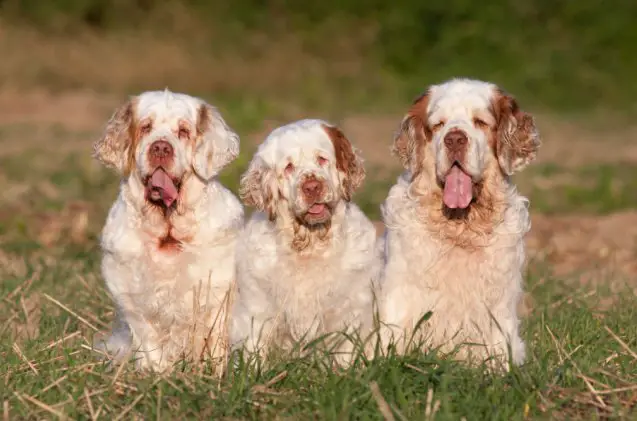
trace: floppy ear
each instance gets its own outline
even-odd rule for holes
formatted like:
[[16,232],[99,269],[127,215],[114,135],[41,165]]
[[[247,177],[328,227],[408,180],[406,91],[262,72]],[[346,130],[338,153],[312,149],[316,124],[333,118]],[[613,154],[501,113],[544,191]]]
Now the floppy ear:
[[135,134],[134,121],[134,117],[135,99],[133,98],[116,110],[108,121],[102,137],[93,143],[93,156],[107,167],[116,169],[121,174],[126,173],[129,165],[128,150],[132,145]]
[[540,137],[535,125],[534,118],[529,114],[520,110],[516,100],[502,91],[498,91],[494,108],[497,124],[495,151],[500,167],[505,174],[510,175],[523,169],[536,158],[537,152],[541,144]]
[[422,169],[426,143],[430,141],[432,137],[427,122],[427,110],[429,103],[429,90],[415,100],[402,121],[399,129],[394,139],[392,151],[399,159],[404,168],[408,170],[413,174],[412,178],[418,175]]
[[350,201],[353,194],[362,184],[365,178],[366,174],[362,158],[358,150],[356,150],[345,136],[341,130],[336,127],[327,125],[322,126],[330,138],[334,148],[336,159],[336,166],[341,176],[341,184],[343,193],[343,197],[346,201]]
[[216,109],[207,103],[202,103],[198,111],[197,130],[197,139],[193,157],[192,165],[195,172],[198,176],[205,180],[209,180],[218,174],[224,167],[235,159],[239,153],[239,138],[238,134],[231,130],[219,113]]
[[274,175],[272,171],[260,157],[255,156],[251,162],[246,172],[241,176],[239,192],[240,197],[246,206],[253,206],[259,211],[268,213],[269,219],[273,221],[276,217],[275,192],[278,192],[275,184]]

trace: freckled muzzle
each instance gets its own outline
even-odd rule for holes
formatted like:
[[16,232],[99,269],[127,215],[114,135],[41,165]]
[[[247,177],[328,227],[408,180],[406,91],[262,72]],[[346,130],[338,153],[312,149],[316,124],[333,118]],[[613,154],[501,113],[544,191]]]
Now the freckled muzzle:
[[171,143],[167,140],[161,138],[154,141],[148,146],[147,153],[148,166],[150,170],[148,175],[144,178],[144,182],[146,193],[146,199],[151,202],[162,206],[168,209],[172,207],[178,200],[181,181],[180,177],[173,174],[175,165],[175,149]]
[[304,206],[302,206],[301,218],[307,223],[312,224],[320,224],[325,222],[331,218],[331,206],[328,202],[329,190],[325,180],[318,178],[314,175],[310,175],[302,180],[299,186],[300,194],[303,200]]
[[471,203],[473,199],[473,181],[471,175],[467,172],[465,168],[469,144],[469,138],[466,132],[459,128],[453,128],[444,135],[442,142],[444,145],[447,162],[445,166],[449,166],[447,171],[442,175],[443,193],[443,202],[445,206],[451,209],[466,209]]

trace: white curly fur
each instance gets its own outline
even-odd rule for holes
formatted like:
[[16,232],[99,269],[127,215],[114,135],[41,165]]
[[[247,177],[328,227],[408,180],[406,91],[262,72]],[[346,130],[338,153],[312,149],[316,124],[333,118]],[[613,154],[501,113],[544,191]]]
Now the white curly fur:
[[[456,79],[443,84],[430,87],[427,93],[416,102],[406,117],[395,140],[395,149],[401,157],[407,170],[393,187],[382,207],[383,218],[386,225],[383,291],[380,307],[381,320],[386,326],[382,336],[386,342],[396,341],[398,350],[403,353],[410,337],[417,343],[447,351],[457,348],[456,357],[477,363],[492,355],[492,363],[507,365],[509,353],[514,364],[521,364],[525,358],[525,345],[519,334],[517,306],[522,294],[525,253],[524,236],[530,228],[527,199],[518,194],[508,174],[513,166],[517,171],[532,160],[539,145],[539,138],[529,115],[518,110],[512,98],[504,94],[494,85],[474,80]],[[468,134],[467,152],[462,165],[482,186],[482,191],[469,209],[468,215],[455,221],[444,214],[440,181],[443,174],[450,166],[443,140],[446,133],[459,127]],[[432,315],[419,332],[412,336],[417,323],[430,310]],[[506,146],[508,158],[515,160],[511,165],[503,165],[505,157],[498,157],[494,144],[502,152]],[[481,128],[482,120],[490,127]],[[479,345],[456,347],[470,343]]]
[[[242,181],[242,193],[246,202],[258,208],[247,224],[239,240],[237,260],[238,295],[231,313],[230,342],[235,349],[245,346],[248,351],[264,354],[269,347],[288,349],[294,343],[311,341],[321,334],[357,329],[363,338],[372,325],[374,290],[381,267],[381,248],[377,246],[375,227],[356,205],[345,199],[363,180],[364,174],[361,160],[339,130],[320,120],[301,120],[279,128],[272,132],[260,147]],[[325,189],[321,201],[331,204],[331,218],[323,223],[309,224],[303,218],[310,205],[301,190],[301,185],[308,176],[324,181]],[[344,363],[350,359],[351,342],[345,341],[341,346],[337,360]],[[316,162],[319,156],[328,161],[322,165]],[[292,162],[293,170],[285,169]]]
[[[161,371],[170,368],[177,360],[210,357],[220,362],[227,351],[227,331],[226,320],[229,295],[235,279],[235,263],[234,254],[237,236],[243,224],[243,208],[237,198],[217,181],[216,174],[238,154],[239,137],[229,129],[216,110],[201,100],[187,95],[158,91],[143,93],[119,109],[108,124],[104,136],[95,145],[96,156],[104,163],[118,169],[122,175],[119,196],[110,211],[100,239],[103,252],[102,275],[115,301],[117,318],[112,334],[101,347],[120,358],[132,354],[138,367]],[[150,205],[146,198],[144,179],[154,169],[149,166],[148,146],[157,139],[167,140],[175,149],[175,158],[170,173],[182,181],[176,208],[168,214]],[[169,234],[181,243],[175,247],[161,248],[159,240]],[[152,130],[139,134],[140,122],[152,121]],[[181,126],[189,129],[189,137],[178,131]],[[127,159],[131,168],[125,169]]]

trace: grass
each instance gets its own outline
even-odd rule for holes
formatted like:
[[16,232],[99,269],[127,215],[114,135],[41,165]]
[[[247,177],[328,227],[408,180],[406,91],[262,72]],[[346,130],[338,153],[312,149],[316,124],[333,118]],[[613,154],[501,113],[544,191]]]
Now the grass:
[[614,164],[585,165],[572,169],[551,165],[544,165],[532,169],[532,175],[527,175],[525,182],[529,187],[529,197],[533,204],[534,209],[543,213],[557,213],[574,212],[604,214],[624,209],[629,209],[637,207],[637,197],[634,193],[637,189],[637,166],[629,162],[619,162]]
[[391,355],[371,361],[358,360],[356,366],[346,371],[333,371],[329,366],[329,358],[317,350],[305,356],[278,360],[261,367],[238,364],[223,381],[213,378],[210,371],[187,368],[167,376],[141,375],[128,366],[109,371],[89,349],[95,331],[106,329],[112,317],[112,305],[102,286],[98,273],[99,255],[93,246],[81,250],[66,250],[53,260],[40,252],[3,254],[0,317],[7,320],[0,329],[0,353],[3,363],[0,379],[3,383],[0,399],[8,419],[45,418],[94,419],[185,419],[392,419],[382,413],[387,407],[395,419],[487,419],[502,420],[560,418],[630,418],[636,415],[637,391],[637,324],[637,299],[629,294],[615,296],[616,305],[599,311],[598,301],[612,293],[600,291],[598,295],[587,294],[551,277],[532,275],[527,279],[527,288],[534,301],[532,315],[526,318],[522,331],[527,342],[529,357],[525,365],[502,377],[489,375],[478,369],[471,369],[429,353],[415,353],[402,357]]

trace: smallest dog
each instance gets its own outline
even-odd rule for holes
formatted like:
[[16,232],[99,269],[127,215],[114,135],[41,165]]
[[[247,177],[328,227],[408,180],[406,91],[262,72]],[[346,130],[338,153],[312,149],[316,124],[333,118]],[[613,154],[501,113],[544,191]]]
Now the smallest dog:
[[[259,209],[252,216],[239,239],[237,262],[238,294],[231,315],[230,341],[235,348],[245,345],[248,351],[263,353],[270,345],[288,350],[294,343],[310,341],[323,334],[357,329],[362,338],[372,325],[373,317],[374,285],[380,272],[381,250],[377,245],[375,228],[357,206],[350,202],[352,194],[362,183],[365,175],[362,160],[343,133],[337,128],[321,120],[301,120],[274,130],[259,148],[241,182],[241,196],[245,203]],[[351,356],[352,342],[344,341],[337,348],[341,353],[336,360],[345,363]]]

